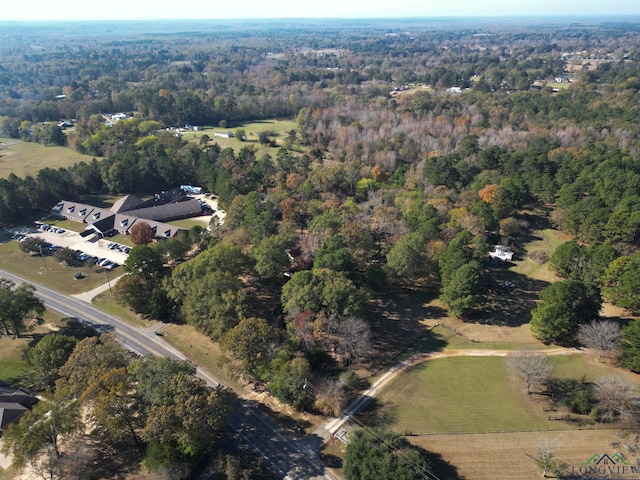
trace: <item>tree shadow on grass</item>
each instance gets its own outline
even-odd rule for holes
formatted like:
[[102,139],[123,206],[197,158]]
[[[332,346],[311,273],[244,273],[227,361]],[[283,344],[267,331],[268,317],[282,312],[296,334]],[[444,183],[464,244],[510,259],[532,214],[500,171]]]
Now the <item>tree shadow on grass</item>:
[[396,422],[397,418],[396,408],[387,404],[383,405],[377,398],[370,398],[363,408],[356,414],[352,416],[350,422],[353,427],[378,428],[389,428]]
[[434,472],[438,479],[443,480],[465,480],[465,477],[459,474],[456,467],[448,462],[439,454],[428,451],[426,451],[425,456],[431,465]]
[[[432,324],[439,320],[447,317],[447,312],[443,309],[430,304],[438,295],[436,291],[402,289],[398,291],[373,300],[371,308],[367,316],[372,332],[372,343],[375,355],[369,362],[368,368],[373,371],[378,370],[392,361],[430,333],[427,322]],[[442,349],[446,343],[433,337],[433,350]]]
[[490,271],[485,302],[479,311],[465,320],[469,322],[514,327],[518,327],[530,321],[531,317],[531,311],[535,308],[541,291],[548,286],[548,282],[536,279],[509,270],[498,269]]
[[59,333],[65,335],[73,337],[77,339],[77,340],[81,340],[87,337],[96,336],[100,333],[96,329],[90,326],[84,322],[80,319],[73,317],[69,317],[62,319],[65,323],[64,327],[59,330]]
[[55,333],[72,337],[77,340],[81,340],[87,337],[100,335],[101,332],[96,331],[96,329],[82,322],[81,320],[74,317],[68,317],[62,319],[64,326],[56,332],[52,332],[44,333],[40,332],[24,334],[21,336],[24,338],[30,338],[27,351],[34,347],[46,336]]

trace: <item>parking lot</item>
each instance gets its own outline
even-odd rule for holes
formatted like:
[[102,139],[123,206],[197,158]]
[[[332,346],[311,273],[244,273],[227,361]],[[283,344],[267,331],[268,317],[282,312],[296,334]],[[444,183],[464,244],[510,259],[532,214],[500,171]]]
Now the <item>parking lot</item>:
[[43,231],[42,225],[48,224],[41,224],[32,228],[21,228],[13,229],[13,233],[30,237],[39,237],[55,246],[68,248],[74,250],[79,250],[86,255],[85,260],[92,256],[98,259],[105,259],[115,264],[122,265],[128,256],[130,250],[129,246],[119,245],[108,239],[101,239],[93,238],[83,239],[77,232],[66,230],[56,227],[50,227]]

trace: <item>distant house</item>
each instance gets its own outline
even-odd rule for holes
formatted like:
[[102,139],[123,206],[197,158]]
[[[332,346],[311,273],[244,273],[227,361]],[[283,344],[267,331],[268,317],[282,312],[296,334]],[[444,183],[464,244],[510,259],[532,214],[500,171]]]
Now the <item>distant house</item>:
[[511,261],[513,257],[514,253],[510,247],[501,245],[494,245],[494,251],[490,252],[489,255],[492,259],[497,259],[503,261]]
[[128,117],[126,114],[122,113],[118,113],[110,116],[113,121],[117,121],[127,119]]
[[6,426],[20,418],[25,412],[38,402],[38,400],[20,388],[13,387],[4,382],[0,381],[0,431],[2,431]]
[[215,137],[230,138],[234,138],[234,134],[231,132],[215,132],[214,135]]

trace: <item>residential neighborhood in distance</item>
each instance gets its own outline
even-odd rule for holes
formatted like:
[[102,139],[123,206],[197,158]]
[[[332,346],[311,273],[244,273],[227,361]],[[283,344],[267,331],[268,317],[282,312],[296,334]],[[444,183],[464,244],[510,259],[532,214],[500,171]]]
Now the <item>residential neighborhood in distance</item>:
[[[553,6],[469,2],[414,5],[406,17],[408,2],[324,5],[324,11],[296,17],[317,5],[249,4],[208,17],[209,5],[196,2],[188,12],[199,19],[179,19],[186,9],[151,9],[135,15],[137,4],[54,8],[35,0],[33,16],[48,10],[49,21],[0,20],[0,479],[103,480],[236,479],[347,480],[439,479],[502,480],[545,478],[636,478],[640,447],[640,6],[626,0],[602,7],[572,0]],[[256,15],[254,19],[221,18],[228,13]],[[135,18],[110,20],[127,12]],[[95,21],[73,17],[81,11]]]

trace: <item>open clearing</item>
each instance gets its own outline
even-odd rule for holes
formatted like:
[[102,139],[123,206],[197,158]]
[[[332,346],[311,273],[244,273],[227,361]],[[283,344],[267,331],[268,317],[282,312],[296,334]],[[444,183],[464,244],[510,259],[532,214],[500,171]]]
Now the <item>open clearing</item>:
[[[289,131],[298,129],[297,123],[293,120],[280,120],[271,119],[267,120],[238,124],[227,128],[211,127],[207,127],[200,131],[187,131],[182,134],[184,139],[190,141],[199,142],[203,134],[210,136],[210,144],[217,143],[224,149],[229,147],[237,151],[246,146],[253,145],[260,152],[268,153],[273,156],[279,148],[283,147]],[[259,134],[265,131],[271,131],[278,135],[271,137],[277,144],[275,147],[265,147],[259,143]],[[245,130],[246,136],[246,141],[242,141],[237,138],[227,138],[213,136],[217,132],[234,133],[236,129],[241,129]]]
[[[502,356],[463,356],[427,361],[415,366],[398,376],[385,386],[378,398],[384,412],[382,416],[397,431],[418,434],[497,432],[572,429],[591,426],[590,419],[574,415],[571,422],[549,420],[544,408],[551,406],[550,398],[537,394],[527,395],[524,391],[524,384],[511,375],[506,358]],[[581,380],[590,382],[609,374],[625,376],[640,384],[637,376],[594,361],[592,357],[583,354],[575,355],[550,356],[550,360],[555,367],[554,377]],[[569,412],[557,407],[563,416]]]
[[13,139],[0,138],[0,178],[5,178],[12,173],[19,177],[25,177],[28,175],[35,176],[40,169],[47,167],[55,169],[62,167],[69,167],[75,164],[83,161],[89,163],[94,157],[81,154],[69,148],[54,146],[47,147],[40,144]]
[[[412,433],[410,441],[440,456],[442,461],[457,470],[460,479],[540,479],[540,473],[531,458],[540,437],[558,438],[564,444],[559,454],[569,466],[583,464],[595,453],[614,453],[621,451],[631,458],[629,451],[615,449],[610,442],[621,442],[616,425],[594,424],[588,417],[573,415],[570,421],[549,420],[549,413],[543,410],[551,401],[543,395],[526,395],[521,384],[510,375],[505,357],[460,357],[426,362],[401,373],[386,386],[362,419],[369,424],[378,422],[401,433]],[[546,212],[542,210],[522,213],[532,230],[513,244],[516,255],[512,263],[489,269],[494,281],[511,281],[517,285],[513,291],[491,296],[482,314],[466,322],[450,316],[435,295],[399,295],[380,303],[375,310],[381,329],[389,335],[377,343],[392,350],[414,341],[395,361],[420,352],[478,349],[548,349],[532,337],[529,326],[530,314],[542,289],[558,279],[546,261],[559,245],[570,238],[549,226]],[[597,362],[592,354],[551,357],[557,378],[593,381],[606,374],[625,376],[639,382],[638,375]],[[624,310],[605,304],[601,315],[618,320],[630,320]],[[568,412],[565,407],[558,407],[558,414],[565,416]],[[440,478],[456,478],[454,474]]]

